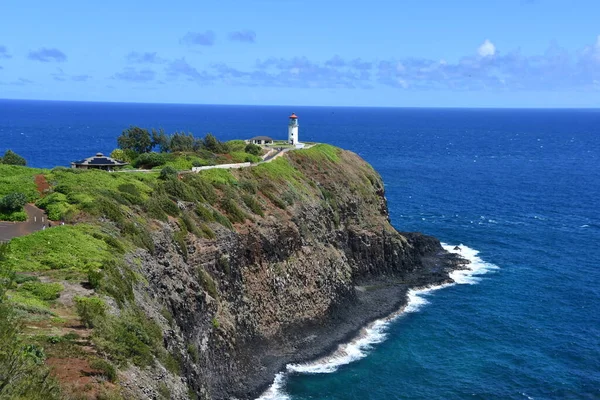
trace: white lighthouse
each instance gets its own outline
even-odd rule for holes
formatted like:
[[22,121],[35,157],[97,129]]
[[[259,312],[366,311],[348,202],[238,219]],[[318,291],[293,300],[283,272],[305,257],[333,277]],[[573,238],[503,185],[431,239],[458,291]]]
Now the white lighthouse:
[[298,133],[299,129],[298,118],[295,113],[291,113],[293,114],[289,117],[288,132],[288,143],[293,145],[297,145],[299,142]]

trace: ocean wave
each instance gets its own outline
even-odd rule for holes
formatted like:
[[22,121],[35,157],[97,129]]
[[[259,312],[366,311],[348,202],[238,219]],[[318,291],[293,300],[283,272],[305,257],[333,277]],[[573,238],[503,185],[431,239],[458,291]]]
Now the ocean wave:
[[364,328],[360,332],[351,342],[340,344],[334,352],[326,356],[310,362],[297,364],[287,364],[285,373],[278,373],[272,385],[256,400],[287,400],[291,399],[284,391],[286,374],[293,373],[312,374],[333,373],[340,367],[366,357],[375,344],[383,342],[387,336],[386,331],[391,322],[408,313],[417,312],[429,302],[425,297],[435,291],[450,286],[458,284],[476,284],[481,280],[480,276],[499,267],[482,260],[478,255],[478,251],[462,244],[456,246],[442,243],[442,247],[448,252],[458,254],[470,261],[468,269],[452,271],[449,275],[455,282],[446,284],[421,288],[409,289],[407,296],[407,304],[399,310],[385,318],[374,321]]

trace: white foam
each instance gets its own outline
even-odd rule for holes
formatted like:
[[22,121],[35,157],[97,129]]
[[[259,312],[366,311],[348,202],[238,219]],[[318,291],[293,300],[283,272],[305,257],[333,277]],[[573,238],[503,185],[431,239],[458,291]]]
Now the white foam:
[[281,372],[276,375],[273,384],[256,400],[289,400],[290,398],[283,390],[285,383],[285,374]]
[[450,273],[450,277],[454,280],[454,283],[415,289],[410,289],[407,294],[408,300],[404,307],[386,318],[376,320],[360,331],[359,335],[348,343],[340,344],[332,354],[310,362],[297,364],[287,364],[285,373],[277,374],[271,387],[256,400],[288,400],[291,398],[284,392],[285,376],[288,373],[318,374],[335,372],[339,367],[361,359],[367,356],[373,345],[384,341],[386,337],[386,330],[390,323],[406,313],[414,313],[430,302],[424,297],[435,291],[456,284],[476,284],[482,279],[477,277],[499,267],[484,261],[478,256],[479,252],[462,244],[458,245],[461,250],[455,250],[455,246],[442,243],[442,247],[448,252],[458,254],[470,261],[465,270],[457,270]]

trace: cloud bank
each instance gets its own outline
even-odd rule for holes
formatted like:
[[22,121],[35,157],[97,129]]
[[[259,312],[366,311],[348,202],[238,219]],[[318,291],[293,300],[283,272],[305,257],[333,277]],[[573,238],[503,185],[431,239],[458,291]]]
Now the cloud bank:
[[55,48],[41,48],[38,50],[29,52],[28,57],[31,60],[43,62],[64,62],[67,60],[67,56],[61,51]]
[[[313,60],[303,56],[284,58],[275,57],[257,60],[245,68],[218,62],[202,65],[182,58],[166,61],[164,69],[158,72],[171,81],[186,81],[201,84],[225,84],[229,86],[346,89],[360,88],[391,87],[399,90],[504,91],[589,90],[600,91],[600,35],[592,43],[575,51],[569,51],[554,44],[541,54],[527,56],[518,50],[504,52],[488,39],[472,50],[471,54],[452,60],[425,58],[389,58],[368,60],[357,58],[347,58],[336,55],[324,60]],[[154,71],[128,68],[114,76],[118,79],[140,82],[153,81],[156,75]],[[129,61],[153,63],[157,58],[156,53],[130,53]],[[199,43],[208,38],[206,34],[190,37],[190,43]],[[203,43],[214,43],[214,38]]]
[[130,63],[143,64],[157,64],[164,63],[166,60],[158,56],[156,52],[138,52],[132,51],[126,56],[126,60]]
[[9,53],[7,48],[5,47],[7,46],[0,45],[0,59],[5,59],[12,58],[12,57]]
[[180,39],[180,43],[190,46],[196,46],[194,45],[205,46],[213,46],[216,40],[216,36],[214,32],[210,30],[203,32],[189,32],[184,36]]
[[241,30],[243,31],[239,31],[231,32],[228,37],[232,41],[234,41],[248,43],[255,43],[256,39],[256,34],[254,31],[250,30]]

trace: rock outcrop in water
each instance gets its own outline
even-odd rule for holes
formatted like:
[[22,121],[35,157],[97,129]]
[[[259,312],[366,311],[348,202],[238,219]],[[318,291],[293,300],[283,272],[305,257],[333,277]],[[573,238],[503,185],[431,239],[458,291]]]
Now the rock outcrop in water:
[[[185,249],[173,236],[179,228],[175,220],[157,225],[152,236],[155,248],[154,255],[140,249],[130,257],[130,265],[144,277],[135,289],[136,301],[148,316],[159,322],[164,333],[164,347],[181,362],[181,378],[159,367],[148,370],[128,370],[123,387],[131,397],[153,398],[159,381],[166,385],[172,398],[188,398],[188,388],[201,399],[256,398],[287,363],[308,360],[328,352],[371,320],[389,314],[404,305],[408,288],[450,281],[448,272],[463,265],[460,260],[444,253],[437,239],[415,233],[399,233],[390,225],[383,184],[378,174],[356,154],[336,149],[332,154],[291,152],[285,161],[297,172],[273,184],[273,193],[281,198],[291,198],[284,207],[269,204],[262,217],[258,215],[230,230],[221,226],[214,228],[217,237],[203,240],[189,233],[185,238]],[[256,171],[234,171],[237,179],[251,173],[259,179],[271,179]],[[180,208],[193,206],[182,202]]]

